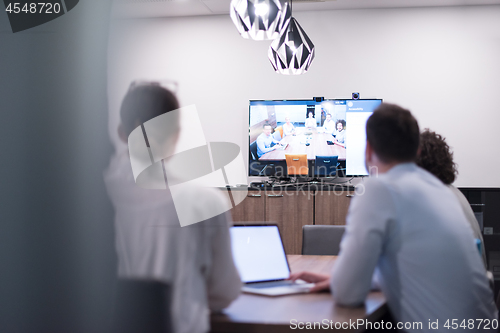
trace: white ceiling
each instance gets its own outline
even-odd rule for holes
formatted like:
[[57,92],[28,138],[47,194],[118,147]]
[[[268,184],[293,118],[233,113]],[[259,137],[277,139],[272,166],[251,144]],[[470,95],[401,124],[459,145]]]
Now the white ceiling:
[[[138,18],[161,17],[195,16],[204,15],[220,15],[229,13],[229,7],[231,0],[114,0],[114,16],[120,18]],[[490,5],[500,5],[500,0],[325,0],[298,0],[293,2],[293,11],[300,11],[346,10],[357,9],[390,8],[419,7],[465,6]]]

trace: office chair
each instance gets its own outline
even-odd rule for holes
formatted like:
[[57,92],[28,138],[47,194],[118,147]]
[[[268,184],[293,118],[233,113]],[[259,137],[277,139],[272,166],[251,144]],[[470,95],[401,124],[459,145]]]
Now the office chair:
[[259,161],[257,150],[257,145],[256,141],[255,141],[250,144],[249,155],[249,174],[252,176],[258,176],[261,171],[262,171],[263,167]]
[[250,144],[249,155],[249,176],[275,176],[275,166],[276,162],[272,161],[262,161],[264,162],[259,161],[257,150],[257,144],[255,140],[254,142]]
[[274,130],[280,133],[280,137],[283,138],[283,127],[281,126],[279,126]]
[[257,161],[259,160],[257,150],[257,145],[256,141],[255,141],[250,144],[249,155],[250,155],[249,157],[251,161]]
[[171,289],[169,285],[159,281],[132,279],[118,279],[115,288],[114,303],[111,332],[116,333],[168,333],[173,332],[171,321],[170,310]]
[[345,230],[345,225],[304,225],[303,228],[302,255],[338,255],[340,250],[340,243]]
[[287,171],[288,175],[302,175],[307,176],[309,172],[307,156],[307,154],[285,154],[287,167]]
[[334,155],[336,156],[316,156],[315,160],[314,175],[317,176],[324,176],[333,177],[336,175],[337,167],[341,164],[339,163],[338,162],[338,156]]

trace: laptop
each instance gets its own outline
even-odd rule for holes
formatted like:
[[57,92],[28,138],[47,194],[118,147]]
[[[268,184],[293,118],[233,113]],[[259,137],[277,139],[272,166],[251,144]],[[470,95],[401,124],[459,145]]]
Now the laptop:
[[230,228],[233,257],[243,283],[242,291],[248,293],[270,296],[277,296],[302,293],[307,293],[314,284],[299,280],[293,282],[287,279],[290,274],[290,270],[279,231],[277,225],[251,225],[243,226],[237,225]]

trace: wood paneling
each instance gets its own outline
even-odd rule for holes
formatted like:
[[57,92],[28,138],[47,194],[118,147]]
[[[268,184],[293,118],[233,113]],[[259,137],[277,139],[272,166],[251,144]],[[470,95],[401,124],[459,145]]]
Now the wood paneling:
[[247,222],[244,224],[252,224],[252,222],[259,222],[261,223],[265,221],[265,196],[264,191],[248,191],[248,195],[243,191],[232,191],[231,193],[235,199],[241,198],[243,195],[247,197],[238,205],[231,210],[233,220],[235,224],[243,224],[239,222]]
[[315,224],[320,225],[345,225],[346,217],[351,198],[354,193],[347,191],[317,191],[315,194]]
[[311,192],[297,191],[286,191],[272,192],[266,192],[265,202],[265,217],[267,222],[274,222],[278,225],[284,244],[286,254],[300,254],[302,249],[302,225],[313,224],[313,215],[314,197]]
[[247,195],[244,191],[231,191],[232,195],[236,200],[242,196],[247,196],[241,203],[231,210],[234,224],[276,223],[279,227],[285,248],[286,254],[300,254],[302,250],[302,226],[315,224],[324,225],[344,225],[353,191],[298,191],[285,189],[273,191],[249,190]]
[[266,120],[260,122],[251,127],[249,131],[250,140],[250,144],[254,142],[257,138],[263,131],[263,124],[267,122],[267,118]]

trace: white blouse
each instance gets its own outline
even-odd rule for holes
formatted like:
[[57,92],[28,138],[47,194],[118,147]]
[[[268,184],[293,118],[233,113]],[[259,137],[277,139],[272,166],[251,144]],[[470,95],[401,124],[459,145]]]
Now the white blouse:
[[295,129],[294,125],[291,122],[289,126],[286,122],[284,125],[283,123],[283,130],[284,136],[292,135],[292,134]]
[[[105,182],[116,212],[115,218],[116,248],[118,256],[118,276],[125,277],[154,278],[168,283],[172,286],[173,294],[171,306],[174,331],[179,333],[208,332],[210,328],[209,323],[210,310],[218,311],[228,306],[240,294],[241,282],[232,257],[229,230],[231,222],[229,212],[186,227],[180,226],[172,199],[168,190],[153,190],[140,188],[135,184],[127,151],[113,157],[109,167],[105,173]],[[199,203],[195,207],[201,210],[210,205],[220,205],[224,199],[217,190],[212,190],[211,195],[192,193],[192,199]]]
[[317,127],[316,119],[314,118],[306,118],[305,125],[305,127],[309,128],[313,128]]

